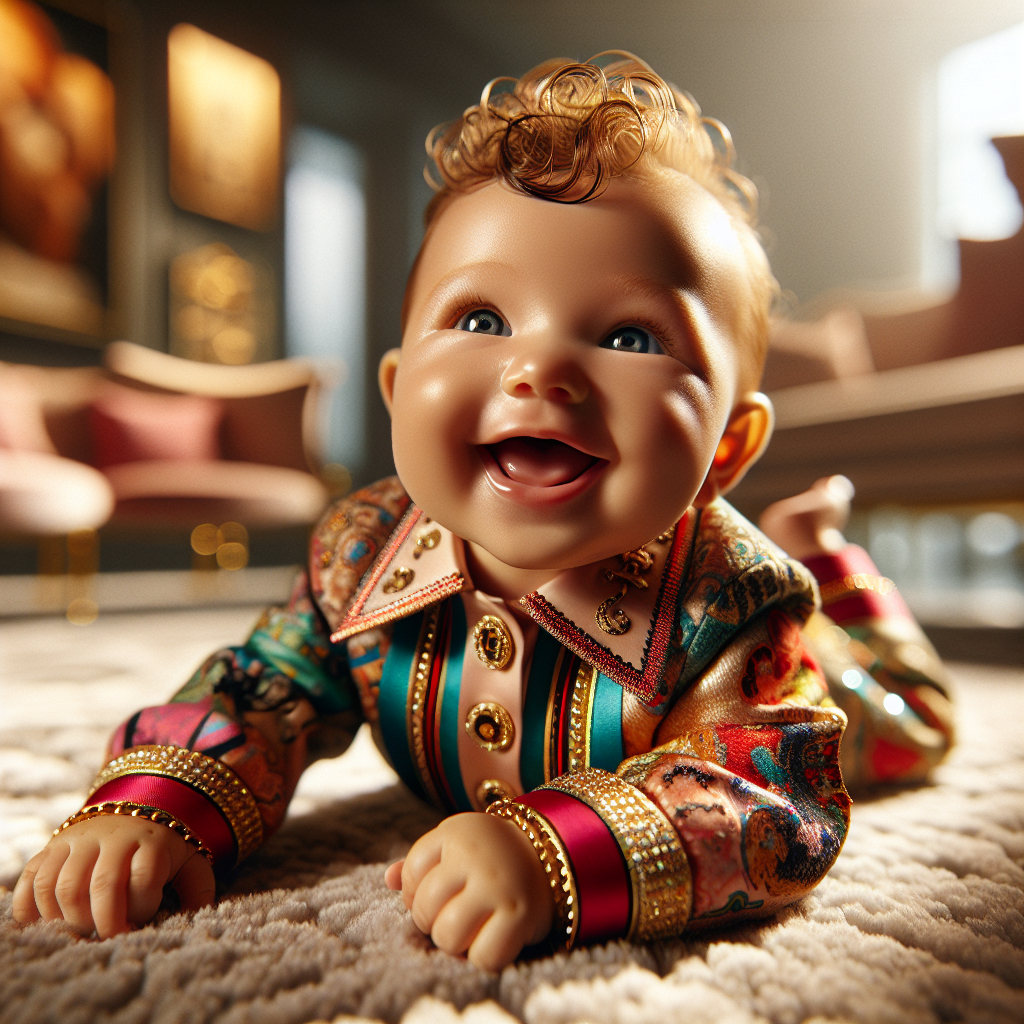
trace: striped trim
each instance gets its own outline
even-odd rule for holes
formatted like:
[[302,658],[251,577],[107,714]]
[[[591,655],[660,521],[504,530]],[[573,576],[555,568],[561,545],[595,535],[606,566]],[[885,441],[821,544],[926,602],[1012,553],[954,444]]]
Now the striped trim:
[[545,782],[547,782],[568,772],[568,739],[571,699],[577,673],[582,661],[568,649],[563,648],[556,663],[548,701],[544,734],[547,739],[544,761]]
[[427,799],[410,749],[407,710],[411,675],[413,671],[424,615],[421,613],[396,622],[388,655],[385,660],[379,690],[378,707],[380,731],[392,765],[403,781],[422,799]]
[[443,675],[440,681],[441,691],[439,698],[440,713],[435,717],[436,727],[432,737],[440,753],[433,760],[439,771],[441,784],[448,795],[454,810],[469,811],[473,809],[464,787],[458,753],[458,737],[461,724],[459,717],[459,706],[462,672],[467,630],[464,605],[461,600],[449,599],[446,603],[449,609],[447,647]]
[[406,730],[413,761],[423,788],[432,803],[439,807],[442,803],[429,766],[434,746],[432,739],[432,701],[436,699],[437,681],[444,663],[444,627],[447,616],[442,614],[445,605],[435,605],[427,610],[423,615],[407,689]]
[[590,718],[588,765],[614,773],[625,758],[622,725],[623,688],[605,674],[598,674],[592,694],[592,710]]
[[590,741],[593,707],[593,701],[598,673],[594,667],[582,662],[577,671],[569,704],[569,724],[567,740],[567,754],[569,771],[578,771],[590,766]]
[[547,713],[559,661],[564,648],[544,630],[539,630],[537,637],[526,688],[523,711],[523,724],[520,754],[520,777],[525,792],[532,791],[547,782],[546,767],[548,760],[547,745]]

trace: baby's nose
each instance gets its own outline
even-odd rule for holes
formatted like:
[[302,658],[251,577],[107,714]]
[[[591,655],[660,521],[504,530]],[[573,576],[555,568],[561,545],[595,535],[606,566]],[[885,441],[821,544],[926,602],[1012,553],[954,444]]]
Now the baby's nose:
[[501,384],[504,393],[515,398],[539,398],[558,404],[573,405],[582,403],[589,396],[590,388],[586,375],[576,361],[563,354],[535,352],[518,355],[510,362],[502,377]]

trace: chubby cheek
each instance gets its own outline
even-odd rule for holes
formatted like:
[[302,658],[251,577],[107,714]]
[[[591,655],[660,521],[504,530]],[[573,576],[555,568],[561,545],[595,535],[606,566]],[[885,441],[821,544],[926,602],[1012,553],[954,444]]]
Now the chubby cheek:
[[428,508],[429,495],[436,491],[450,491],[468,485],[472,479],[471,450],[469,435],[478,418],[478,404],[465,377],[464,370],[450,364],[452,360],[419,361],[414,358],[407,361],[404,356],[395,384],[392,423],[392,443],[396,469],[406,488],[421,507]]
[[[616,496],[618,501],[634,503],[639,495],[653,520],[667,524],[675,520],[691,503],[703,481],[717,445],[717,435],[706,411],[692,395],[681,392],[653,397],[649,394],[633,406],[630,429],[620,447],[622,492]],[[659,526],[653,533],[659,532],[667,526]]]

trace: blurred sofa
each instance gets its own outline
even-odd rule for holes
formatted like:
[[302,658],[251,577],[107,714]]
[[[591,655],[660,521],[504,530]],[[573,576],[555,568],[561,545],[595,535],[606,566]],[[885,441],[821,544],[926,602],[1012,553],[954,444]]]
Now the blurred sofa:
[[58,369],[0,363],[0,533],[40,536],[56,535],[108,525],[130,528],[189,530],[200,523],[234,521],[255,529],[299,526],[314,523],[330,497],[319,476],[322,467],[321,402],[331,383],[327,370],[307,360],[284,360],[246,366],[224,366],[191,362],[122,341],[107,346],[103,368]]
[[[858,504],[948,505],[1021,499],[1024,490],[1024,232],[1022,227],[1013,237],[994,241],[960,240],[961,285],[951,297],[901,293],[849,293],[824,297],[798,317],[775,322],[762,386],[775,404],[777,423],[771,445],[729,499],[753,518],[769,503],[803,490],[820,477],[842,472],[855,483]],[[1024,136],[993,139],[1017,193],[1024,193]]]

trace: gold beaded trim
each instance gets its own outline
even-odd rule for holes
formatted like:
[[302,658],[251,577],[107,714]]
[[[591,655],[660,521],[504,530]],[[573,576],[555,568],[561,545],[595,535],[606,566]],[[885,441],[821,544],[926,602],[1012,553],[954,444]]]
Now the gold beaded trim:
[[647,941],[679,935],[689,919],[692,906],[692,883],[689,864],[678,835],[667,817],[644,793],[617,776],[597,768],[589,768],[556,778],[544,788],[556,790],[583,801],[601,817],[616,839],[628,869],[632,890],[632,915],[627,938],[633,941]]
[[425,612],[417,644],[412,680],[409,689],[407,708],[407,731],[411,739],[411,750],[421,781],[430,800],[438,807],[443,806],[428,768],[424,730],[424,721],[431,669],[436,652],[437,626],[440,608],[440,604],[432,606]]
[[196,751],[174,746],[145,745],[131,748],[107,764],[96,777],[89,792],[90,797],[105,784],[124,776],[138,774],[173,778],[202,793],[215,803],[229,824],[238,850],[236,863],[242,861],[259,847],[263,839],[263,823],[254,797],[236,773],[221,761]]
[[890,579],[876,575],[856,573],[848,575],[819,586],[822,604],[825,607],[860,591],[871,591],[883,596],[889,593],[895,589],[895,583]]
[[566,950],[571,949],[577,935],[579,923],[578,904],[576,886],[568,855],[556,831],[543,816],[532,808],[509,799],[501,799],[487,806],[486,812],[513,822],[526,834],[538,856],[548,878],[555,904],[556,921],[551,932],[558,942],[563,942]]
[[569,770],[573,772],[589,767],[589,745],[591,722],[598,669],[584,662],[577,672],[570,703],[568,745]]
[[214,863],[214,855],[188,827],[168,813],[157,808],[136,804],[126,801],[112,801],[94,805],[88,805],[73,814],[52,832],[54,837],[76,823],[99,816],[114,815],[130,816],[147,819],[159,825],[165,826],[178,835],[205,857],[212,867]]

